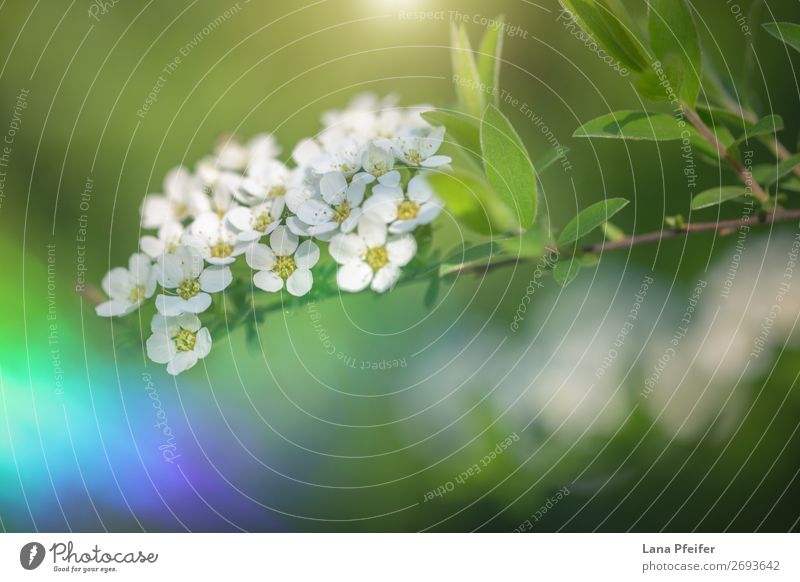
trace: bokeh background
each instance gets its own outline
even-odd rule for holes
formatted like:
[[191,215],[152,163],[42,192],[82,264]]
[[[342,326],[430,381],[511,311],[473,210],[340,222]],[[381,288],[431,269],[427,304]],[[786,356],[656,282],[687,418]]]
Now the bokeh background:
[[[554,226],[563,225],[578,208],[611,195],[634,200],[617,222],[630,232],[657,229],[667,214],[687,213],[689,198],[678,145],[578,141],[570,136],[580,123],[611,110],[642,107],[631,86],[563,28],[555,0],[390,0],[107,2],[0,1],[0,133],[8,135],[16,107],[20,111],[5,168],[0,214],[3,273],[0,285],[0,529],[7,531],[510,531],[522,528],[537,531],[785,531],[798,528],[800,395],[796,324],[800,309],[800,275],[796,275],[776,317],[770,317],[799,225],[754,230],[743,239],[705,234],[607,255],[564,291],[547,279],[536,291],[518,332],[508,327],[534,275],[531,263],[447,282],[433,308],[424,306],[424,285],[402,287],[386,296],[349,296],[271,314],[253,346],[241,330],[216,344],[210,358],[176,380],[144,358],[136,314],[127,322],[98,319],[88,298],[74,290],[81,276],[96,287],[110,265],[124,264],[139,235],[138,208],[145,193],[159,191],[165,171],[180,163],[192,165],[225,134],[275,133],[287,157],[296,141],[319,130],[319,115],[361,92],[398,93],[402,103],[452,104],[448,19],[465,15],[474,44],[485,30],[479,20],[503,13],[519,32],[506,36],[501,85],[540,119],[538,125],[522,107],[504,106],[535,159],[552,148],[543,124],[569,152],[570,170],[556,165],[543,175],[542,202]],[[798,140],[798,58],[748,19],[752,35],[744,35],[731,2],[695,2],[703,44],[725,79],[761,113],[780,113],[787,127],[778,137],[794,151]],[[443,216],[437,224],[435,245],[444,250],[480,239]],[[800,21],[797,0],[767,0],[758,19]],[[190,42],[195,45],[166,78],[157,100],[143,117],[137,114],[167,64]],[[713,166],[699,165],[701,187],[734,180]],[[691,306],[691,323],[666,364],[659,365]],[[443,11],[444,18],[404,18],[405,11]],[[768,319],[765,349],[756,359],[750,354]],[[737,9],[747,15],[752,2],[738,0]],[[768,152],[756,147],[756,161],[769,161]],[[692,219],[717,219],[714,209]],[[174,437],[165,449],[164,426]],[[730,295],[722,291],[734,271]],[[200,32],[217,19],[213,34]]]

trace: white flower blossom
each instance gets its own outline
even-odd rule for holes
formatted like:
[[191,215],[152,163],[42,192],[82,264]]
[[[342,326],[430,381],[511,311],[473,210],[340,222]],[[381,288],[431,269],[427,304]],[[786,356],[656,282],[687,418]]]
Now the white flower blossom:
[[411,234],[405,234],[387,239],[387,226],[379,217],[368,213],[363,215],[359,221],[357,233],[337,234],[330,242],[329,253],[340,266],[337,273],[337,284],[343,291],[358,292],[369,286],[378,293],[382,293],[390,289],[399,279],[402,267],[408,264],[417,252],[417,243]]
[[295,179],[293,171],[280,161],[270,159],[257,162],[248,168],[247,174],[239,180],[234,190],[234,197],[243,204],[250,205],[258,204],[268,200],[275,200],[283,197]]
[[[248,240],[240,240],[238,234],[229,228],[225,217],[213,212],[209,212],[198,216],[190,226],[181,241],[183,245],[196,248],[204,259],[211,264],[218,265],[228,265],[234,262],[237,257],[245,251]],[[232,209],[228,214],[234,213],[236,209]]]
[[194,366],[198,360],[208,355],[211,349],[212,341],[208,328],[201,327],[201,322],[196,315],[186,313],[176,316],[166,316],[156,313],[151,322],[152,335],[146,341],[147,356],[153,361],[160,364],[167,364],[167,372],[172,375],[176,375]]
[[310,197],[297,204],[295,212],[298,218],[307,228],[303,229],[303,234],[319,237],[338,229],[345,233],[353,230],[356,226],[361,213],[361,204],[364,199],[366,187],[366,179],[355,176],[349,184],[344,173],[337,171],[325,173],[319,181],[319,197]]
[[410,232],[422,225],[429,224],[439,215],[443,207],[441,200],[435,196],[433,189],[423,175],[417,175],[409,181],[405,195],[400,187],[391,187],[379,185],[373,189],[374,195],[364,203],[364,211],[372,213],[378,216],[389,225],[389,233],[396,234]]
[[270,236],[270,246],[259,244],[251,245],[247,250],[246,259],[249,266],[258,272],[253,277],[253,284],[260,289],[270,292],[277,292],[285,286],[288,292],[295,296],[303,296],[311,290],[313,283],[311,269],[319,260],[320,250],[314,242],[307,240],[298,245],[298,238],[286,226],[279,226]]
[[226,214],[226,220],[236,231],[236,235],[239,241],[250,242],[257,240],[270,233],[280,225],[281,218],[285,205],[285,200],[281,197],[277,199],[268,201],[252,207],[237,207]]
[[211,304],[211,293],[222,292],[232,281],[232,274],[229,267],[220,265],[213,265],[205,267],[203,257],[197,248],[186,246],[179,246],[174,253],[163,255],[156,264],[158,283],[166,290],[174,290],[174,294],[159,294],[156,298],[156,308],[162,315],[175,316],[184,313],[200,313],[206,311]]
[[442,144],[445,132],[445,126],[433,128],[428,133],[420,135],[416,133],[406,136],[396,138],[394,142],[397,157],[410,166],[417,166],[431,168],[445,166],[452,161],[450,157],[442,155],[435,155]]
[[140,247],[143,252],[149,256],[155,259],[163,254],[174,252],[181,240],[185,232],[184,226],[177,222],[167,222],[160,227],[156,236],[148,235],[143,236],[140,240]]
[[158,228],[169,222],[179,222],[191,216],[195,216],[202,208],[206,197],[202,184],[183,165],[170,170],[164,180],[164,194],[148,194],[143,201],[142,210],[142,226],[149,229]]
[[117,317],[126,315],[138,309],[145,299],[149,298],[154,294],[156,286],[156,272],[149,257],[143,254],[137,253],[130,256],[128,268],[118,267],[108,272],[102,281],[102,289],[111,298],[96,307],[96,313],[103,317]]

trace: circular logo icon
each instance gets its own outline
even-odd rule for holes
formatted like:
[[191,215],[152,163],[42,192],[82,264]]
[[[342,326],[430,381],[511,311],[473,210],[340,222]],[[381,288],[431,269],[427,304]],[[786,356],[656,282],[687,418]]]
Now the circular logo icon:
[[27,570],[33,570],[41,565],[45,557],[46,552],[44,547],[42,544],[35,542],[30,542],[23,546],[20,552],[20,562],[23,568]]

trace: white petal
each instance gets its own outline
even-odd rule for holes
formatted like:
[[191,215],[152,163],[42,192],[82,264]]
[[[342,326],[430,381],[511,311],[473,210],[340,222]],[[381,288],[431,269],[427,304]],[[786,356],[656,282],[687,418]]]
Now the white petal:
[[189,299],[184,301],[183,311],[187,313],[194,314],[201,313],[207,310],[210,306],[212,301],[211,296],[207,293],[199,293],[199,294]]
[[217,293],[222,291],[229,286],[233,279],[230,268],[226,266],[209,266],[201,274],[199,278],[199,282],[202,290],[207,293]]
[[352,210],[348,218],[344,220],[340,226],[341,232],[346,233],[352,232],[357,226],[358,222],[360,218],[363,213],[360,207]]
[[341,203],[344,198],[344,194],[347,189],[347,180],[342,172],[328,172],[321,177],[320,184],[320,191],[324,200],[330,204],[335,205]]
[[355,261],[360,261],[367,251],[367,247],[363,240],[358,236],[354,234],[340,234],[333,237],[330,242],[328,250],[332,258],[339,264],[345,264]]
[[303,268],[299,268],[286,280],[286,287],[288,292],[293,295],[299,297],[305,295],[311,290],[313,283],[313,277],[310,270]]
[[176,325],[181,328],[185,329],[189,331],[196,332],[200,329],[201,323],[199,318],[195,314],[191,313],[184,313],[176,318]]
[[166,369],[169,374],[176,375],[192,367],[197,363],[198,359],[197,355],[192,351],[188,352],[180,352],[173,358],[169,362]]
[[322,224],[331,220],[334,214],[330,206],[321,200],[315,199],[309,199],[299,206],[297,213],[298,218],[308,225],[317,225]]
[[309,236],[309,226],[303,222],[296,216],[289,216],[286,220],[286,225],[290,230],[294,234],[300,236]]
[[250,208],[242,207],[237,207],[227,213],[226,218],[231,225],[240,231],[246,231],[251,230],[252,226],[253,213]]
[[134,306],[130,302],[119,300],[110,300],[96,306],[95,310],[97,315],[103,317],[117,317],[127,315]]
[[432,168],[441,167],[451,163],[452,159],[450,157],[441,155],[437,155],[428,158],[424,160],[421,165],[428,168]]
[[177,352],[173,340],[164,333],[155,333],[148,338],[146,342],[146,346],[148,358],[157,363],[161,364],[165,364],[171,360]]
[[121,299],[129,296],[132,289],[132,283],[129,271],[121,267],[116,267],[107,273],[102,280],[101,286],[104,291],[109,297]]
[[354,180],[351,184],[347,191],[346,197],[352,208],[353,207],[357,207],[363,202],[366,189],[366,183],[362,180]]
[[403,197],[403,190],[398,186],[386,186],[382,184],[377,184],[372,189],[373,198],[376,196],[394,200],[398,202],[402,201]]
[[253,278],[253,284],[260,289],[270,292],[276,292],[283,288],[283,279],[282,279],[272,271],[258,271]]
[[270,236],[270,246],[275,254],[281,256],[288,256],[295,252],[298,245],[298,237],[294,234],[286,227],[277,227]]
[[142,226],[145,228],[157,228],[168,221],[173,220],[174,214],[171,203],[163,196],[157,195],[149,195],[144,198],[141,212],[142,216]]
[[387,233],[387,228],[385,222],[378,217],[369,213],[365,213],[359,220],[358,231],[359,236],[361,237],[369,248],[383,246],[386,241]]
[[337,283],[340,289],[350,292],[357,292],[366,288],[372,279],[373,275],[372,269],[365,262],[351,262],[340,267],[337,273]]
[[363,212],[372,214],[380,218],[385,224],[393,221],[397,218],[397,208],[399,200],[395,199],[394,197],[374,195],[364,203]]
[[408,198],[413,201],[421,204],[428,201],[434,193],[430,185],[423,175],[417,175],[409,181],[407,190]]
[[180,261],[181,269],[185,278],[197,278],[203,270],[204,266],[203,256],[197,248],[189,246],[182,246],[177,248],[175,254]]
[[409,235],[402,235],[404,236],[394,237],[386,243],[386,249],[390,263],[399,267],[407,265],[417,252],[417,243],[413,236]]
[[159,313],[166,316],[177,316],[184,312],[185,308],[185,302],[181,297],[161,294],[156,297],[155,305]]
[[392,234],[401,234],[408,233],[414,230],[419,224],[418,219],[412,219],[410,220],[399,220],[392,223],[389,227],[389,232]]
[[419,142],[420,144],[420,152],[424,158],[430,158],[440,147],[445,134],[445,129],[444,125],[439,127],[435,128],[429,133],[427,137],[420,138]]
[[149,235],[141,237],[140,243],[140,247],[142,251],[151,257],[156,258],[163,254],[166,249],[164,241],[156,237]]
[[419,224],[427,224],[431,222],[440,214],[443,207],[441,201],[437,199],[434,199],[422,205],[419,211],[419,213],[416,219]]
[[311,197],[311,192],[304,188],[293,188],[288,190],[284,197],[286,205],[290,211],[296,213],[301,205]]
[[372,281],[371,288],[378,293],[384,293],[392,287],[400,277],[400,268],[392,264],[390,264],[385,266],[375,273],[374,279]]
[[295,260],[298,268],[303,269],[311,269],[318,261],[320,257],[320,249],[314,242],[307,240],[300,244],[295,254]]
[[198,358],[203,358],[207,356],[211,349],[212,341],[210,333],[207,328],[202,328],[197,332],[194,352]]
[[392,188],[398,187],[400,183],[401,177],[400,172],[394,170],[387,173],[380,177],[379,180],[380,184],[387,187]]
[[274,265],[275,258],[274,254],[270,248],[263,244],[254,244],[249,247],[245,254],[246,261],[249,266],[256,270],[271,270]]

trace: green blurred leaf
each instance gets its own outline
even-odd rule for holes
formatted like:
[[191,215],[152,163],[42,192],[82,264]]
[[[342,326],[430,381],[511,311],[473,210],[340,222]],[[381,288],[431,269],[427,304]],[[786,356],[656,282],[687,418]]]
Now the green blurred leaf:
[[448,111],[439,109],[422,113],[422,117],[431,124],[437,126],[445,126],[447,135],[456,141],[470,152],[476,155],[480,155],[480,132],[478,120],[471,118],[467,115],[456,111]]
[[481,116],[485,105],[485,96],[482,90],[480,77],[466,29],[463,25],[459,27],[451,22],[451,55],[455,89],[460,107],[466,113],[477,118]]
[[548,241],[548,237],[543,228],[536,227],[542,223],[536,223],[532,228],[528,230],[520,236],[502,239],[496,241],[506,253],[509,253],[519,257],[539,257],[547,250],[546,245]]
[[782,178],[793,171],[796,167],[800,165],[800,154],[796,154],[778,164],[761,164],[753,167],[751,171],[753,179],[764,187],[768,187],[777,182]]
[[428,175],[427,179],[438,195],[445,203],[449,212],[456,216],[463,225],[476,232],[487,235],[493,235],[510,232],[515,228],[516,222],[511,212],[502,201],[500,201],[483,178],[462,171],[453,174],[445,173]]
[[564,260],[558,262],[553,270],[553,278],[561,287],[565,287],[572,283],[579,273],[581,268],[581,265],[579,259],[575,257],[569,257]]
[[618,227],[613,223],[609,221],[607,221],[602,224],[602,228],[604,235],[607,240],[612,242],[617,241],[624,239],[626,235],[623,230]]
[[648,27],[651,47],[656,56],[660,59],[664,72],[674,91],[681,101],[693,107],[699,93],[702,65],[702,58],[697,31],[689,8],[684,0],[648,0],[649,9],[648,16]]
[[640,72],[648,68],[649,62],[648,56],[633,32],[635,28],[630,18],[621,3],[616,0],[561,0],[562,3],[577,20],[581,27],[606,49],[608,53],[632,71]]
[[692,209],[697,210],[715,206],[721,204],[726,201],[746,195],[746,190],[744,186],[726,186],[709,189],[701,192],[694,197],[691,205]]
[[763,23],[763,28],[771,35],[791,47],[797,51],[800,51],[800,25],[792,23],[783,22]]
[[761,119],[750,127],[738,138],[734,141],[733,146],[738,145],[752,138],[767,135],[771,135],[784,129],[784,123],[782,117],[778,115],[770,115]]
[[440,292],[441,284],[441,280],[437,272],[431,276],[430,282],[424,296],[424,304],[427,309],[432,309],[435,304]]
[[503,34],[505,19],[501,14],[497,19],[497,25],[490,28],[485,34],[481,42],[477,58],[477,65],[479,77],[484,87],[493,89],[494,103],[499,106],[499,78],[504,35]]
[[559,246],[564,246],[582,238],[607,221],[630,202],[623,198],[609,198],[593,204],[581,211],[566,225],[558,239]]
[[617,111],[594,119],[581,126],[574,132],[573,137],[601,138],[636,140],[665,141],[681,139],[681,135],[687,128],[680,125],[677,119],[668,114],[639,111]]
[[481,125],[481,147],[486,175],[490,185],[511,210],[523,228],[528,228],[532,223],[536,215],[537,199],[537,184],[533,166],[524,145],[508,119],[494,105],[489,105],[484,113]]
[[723,123],[735,130],[750,129],[754,124],[743,119],[740,116],[721,108],[704,105],[696,105],[696,111],[706,125],[710,127],[716,126]]
[[501,246],[494,242],[488,242],[467,248],[463,248],[454,252],[446,259],[442,261],[438,267],[438,275],[442,277],[469,266],[487,264],[491,258],[503,253]]

